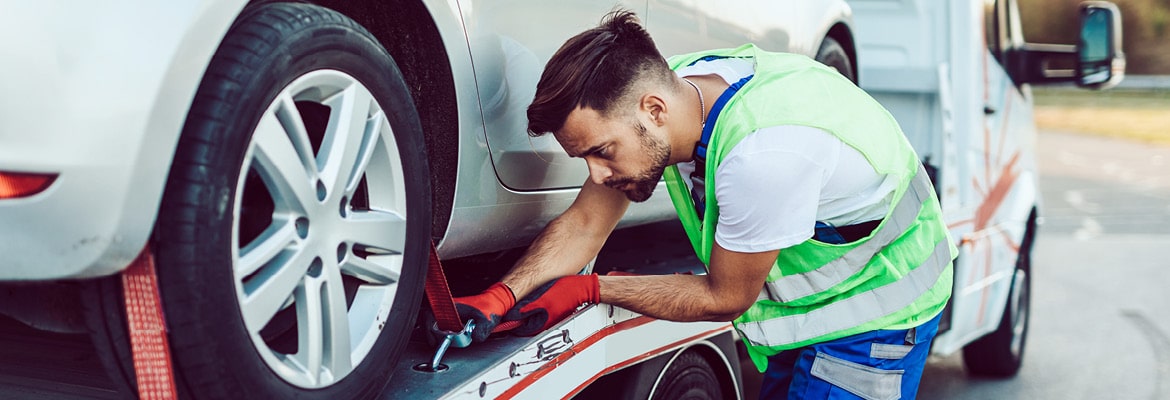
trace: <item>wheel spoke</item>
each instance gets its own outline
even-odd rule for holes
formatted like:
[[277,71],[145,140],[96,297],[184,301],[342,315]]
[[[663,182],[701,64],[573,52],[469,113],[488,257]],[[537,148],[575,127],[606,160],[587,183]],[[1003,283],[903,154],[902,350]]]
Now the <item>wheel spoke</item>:
[[318,163],[322,178],[331,193],[341,191],[348,194],[355,188],[367,164],[377,138],[376,134],[381,123],[381,113],[371,117],[370,112],[373,99],[372,95],[364,86],[355,83],[333,97],[322,102],[332,107],[332,115],[324,138]]
[[309,278],[296,292],[296,308],[298,328],[298,351],[296,355],[305,370],[310,382],[314,384],[320,384],[320,375],[324,350],[324,343],[323,339],[325,326],[323,319],[321,294],[322,284],[321,280]]
[[375,252],[400,254],[404,252],[405,242],[406,220],[396,213],[384,211],[372,210],[370,211],[356,211],[352,213],[345,220],[345,224],[338,230],[346,235],[347,241],[361,247]]
[[303,162],[307,156],[301,153],[285,131],[277,117],[272,113],[268,113],[260,121],[254,134],[255,158],[257,168],[273,196],[279,210],[284,209],[299,213],[304,213],[307,205],[316,201],[316,194],[309,189],[315,187],[314,170]]
[[315,159],[310,139],[302,117],[290,93],[284,92],[278,98],[278,106],[275,111],[275,115],[286,132],[302,163],[308,171],[315,163]]
[[382,111],[379,110],[367,120],[364,128],[361,133],[362,141],[361,146],[358,152],[352,171],[346,181],[343,189],[347,196],[352,195],[357,189],[362,176],[368,167],[380,135],[380,130],[385,123],[385,117]]
[[400,279],[401,264],[401,256],[397,255],[379,256],[370,255],[365,258],[349,255],[341,265],[341,270],[345,273],[373,284],[386,285],[395,283]]
[[350,331],[345,290],[340,271],[335,268],[329,268],[323,276],[325,280],[321,291],[324,332],[323,341],[323,363],[330,372],[332,377],[345,376],[353,367],[351,358]]
[[269,226],[262,234],[240,250],[240,257],[236,268],[238,280],[251,275],[269,263],[282,252],[289,250],[295,243],[297,235],[295,223],[284,218],[275,219],[273,225]]
[[244,298],[241,302],[243,315],[249,329],[258,330],[265,326],[282,307],[297,288],[302,285],[306,272],[313,262],[314,255],[302,248],[283,250],[257,271],[256,275],[244,282]]
[[340,273],[334,268],[328,268],[333,272],[327,272],[320,277],[306,279],[305,285],[296,291],[297,316],[299,329],[298,334],[298,351],[296,355],[310,380],[316,384],[327,384],[338,377],[347,375],[353,368],[350,344],[350,332],[344,288]]

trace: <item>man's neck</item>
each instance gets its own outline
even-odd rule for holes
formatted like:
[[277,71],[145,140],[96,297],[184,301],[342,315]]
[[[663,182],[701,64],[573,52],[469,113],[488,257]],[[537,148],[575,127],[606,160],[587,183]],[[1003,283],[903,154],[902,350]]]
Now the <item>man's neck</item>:
[[[686,104],[682,106],[695,111],[694,125],[684,122],[679,127],[676,140],[671,144],[674,149],[671,163],[675,163],[692,161],[695,147],[697,143],[701,138],[703,126],[707,121],[715,101],[729,85],[717,75],[713,74],[689,76],[684,77],[697,85],[698,91],[693,87],[681,79],[678,81],[680,93],[688,93],[682,97]],[[699,100],[700,91],[702,95],[702,101]],[[701,114],[698,112],[702,106]]]

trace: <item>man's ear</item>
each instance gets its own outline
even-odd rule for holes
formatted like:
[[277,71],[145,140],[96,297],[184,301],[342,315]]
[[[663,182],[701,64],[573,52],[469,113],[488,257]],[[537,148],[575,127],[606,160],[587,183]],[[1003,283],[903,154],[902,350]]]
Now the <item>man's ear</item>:
[[665,125],[668,115],[667,105],[663,97],[655,93],[648,93],[641,97],[640,106],[640,111],[648,114],[651,122],[657,126],[661,126]]

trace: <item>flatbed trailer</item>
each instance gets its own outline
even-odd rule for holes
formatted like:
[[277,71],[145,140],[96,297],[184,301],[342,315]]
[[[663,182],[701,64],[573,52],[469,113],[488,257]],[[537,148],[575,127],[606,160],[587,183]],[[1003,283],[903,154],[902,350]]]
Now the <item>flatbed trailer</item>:
[[[699,322],[681,323],[655,319],[605,303],[585,307],[547,331],[532,337],[496,334],[484,342],[448,350],[439,363],[446,367],[435,373],[429,367],[438,342],[427,327],[432,323],[422,315],[386,391],[385,399],[548,399],[559,398],[650,399],[676,388],[668,371],[672,367],[700,378],[725,399],[743,399],[743,384],[737,336],[730,322]],[[604,274],[614,271],[643,274],[704,273],[704,268],[691,249],[677,221],[665,221],[616,231],[587,270]],[[443,260],[455,296],[477,293],[511,267],[518,252],[491,260],[475,259]]]
[[[651,391],[666,389],[665,371],[677,355],[687,351],[699,353],[722,383],[724,392],[734,393],[738,399],[740,380],[732,326],[728,323],[703,322],[680,323],[654,319],[621,308],[608,305],[592,305],[578,312],[574,316],[540,335],[529,337],[506,336],[448,351],[436,373],[428,367],[436,348],[427,341],[424,333],[416,334],[391,381],[386,398],[480,399],[484,398],[517,399],[570,398],[588,389],[603,392],[608,388],[589,388],[612,373],[627,374],[644,369],[657,369],[654,381],[630,382],[625,389],[636,390],[638,386],[647,386]],[[642,398],[647,398],[654,393],[646,393]]]

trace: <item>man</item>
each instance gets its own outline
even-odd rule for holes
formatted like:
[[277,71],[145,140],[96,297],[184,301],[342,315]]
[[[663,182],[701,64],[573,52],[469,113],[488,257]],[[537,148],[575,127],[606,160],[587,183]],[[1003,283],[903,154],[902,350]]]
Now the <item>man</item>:
[[[924,170],[893,118],[875,101],[835,71],[803,56],[765,52],[751,46],[677,56],[665,61],[632,12],[617,11],[606,16],[600,26],[569,39],[548,62],[528,112],[530,134],[552,132],[568,154],[586,160],[590,175],[570,208],[549,224],[505,278],[479,295],[456,299],[461,315],[477,321],[475,340],[484,340],[500,320],[521,320],[520,334],[534,335],[561,321],[582,304],[603,302],[657,318],[678,321],[734,321],[757,367],[765,374],[761,398],[913,398],[940,315],[951,291],[953,247],[941,219],[938,202]],[[695,251],[708,268],[707,275],[629,276],[573,275],[598,252],[631,201],[645,201],[663,176]]]

